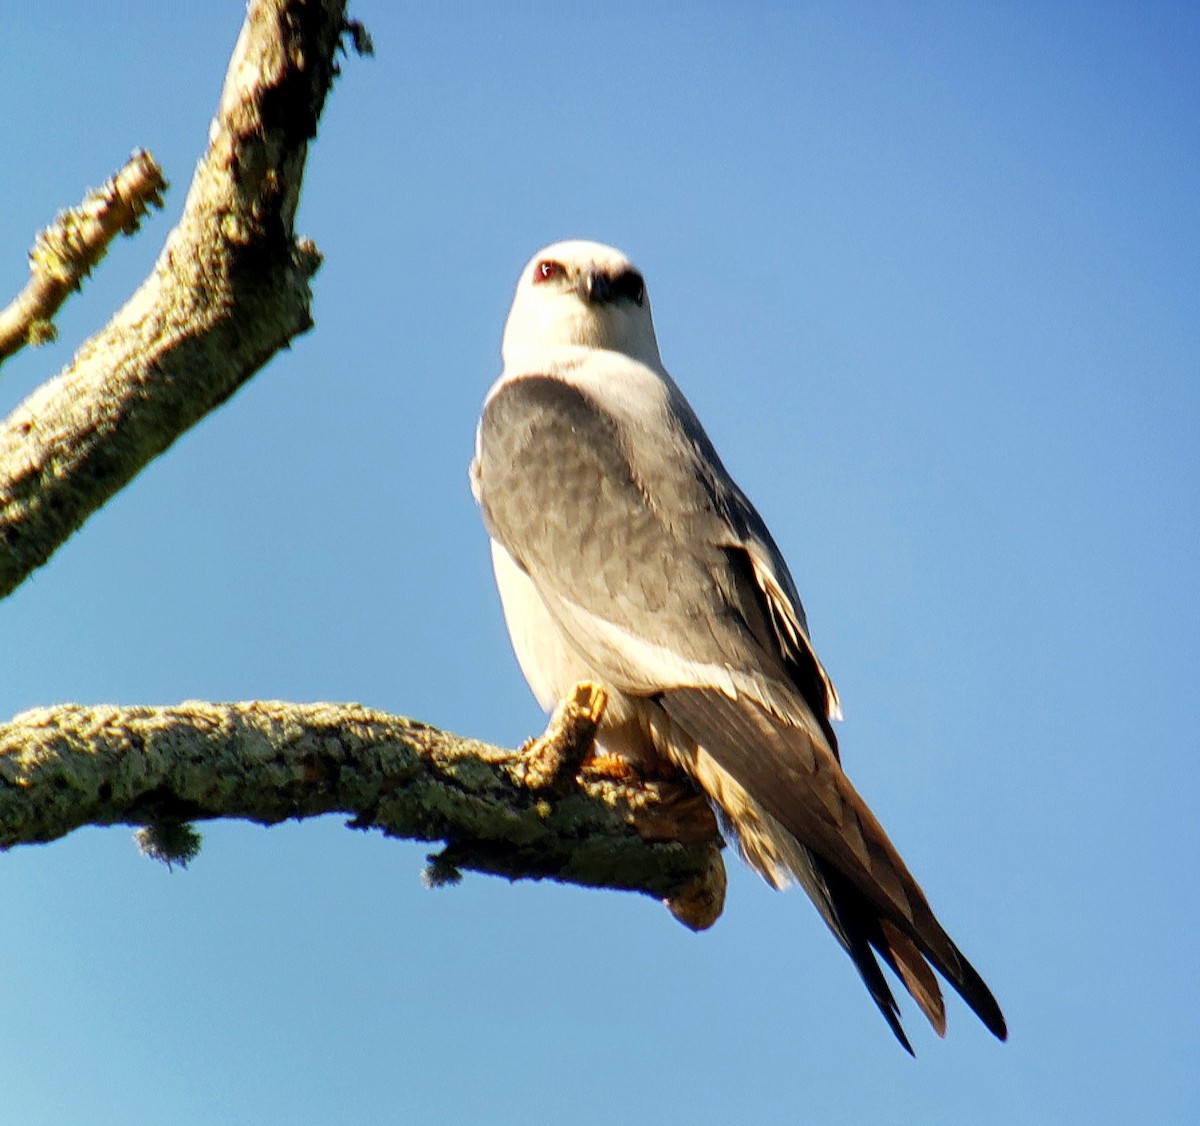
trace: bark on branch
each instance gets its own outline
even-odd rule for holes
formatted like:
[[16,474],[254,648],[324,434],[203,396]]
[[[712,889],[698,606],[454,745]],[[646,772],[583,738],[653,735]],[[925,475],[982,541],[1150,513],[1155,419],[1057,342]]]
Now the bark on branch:
[[[558,745],[565,732],[594,730],[595,722],[558,722],[533,758],[449,735],[415,722],[349,705],[187,704],[172,709],[63,707],[27,712],[0,728],[0,848],[56,839],[83,825],[149,825],[160,854],[180,856],[188,837],[163,831],[197,819],[232,817],[269,823],[333,812],[351,815],[351,826],[446,844],[431,863],[430,877],[445,882],[464,868],[516,878],[548,878],[590,886],[632,890],[665,899],[676,916],[694,929],[712,924],[723,904],[724,872],[715,818],[688,784],[614,777],[579,768],[578,748]],[[12,591],[96,510],[192,425],[227,398],[297,334],[311,327],[309,283],[320,255],[293,231],[307,149],[337,68],[335,57],[344,33],[362,54],[371,49],[364,29],[344,20],[345,3],[334,0],[251,0],[208,140],[183,211],[151,275],[105,328],[82,347],[70,365],[0,422],[0,599]],[[14,319],[43,325],[58,294],[46,291]]]
[[390,836],[446,843],[429,868],[434,882],[453,880],[461,868],[513,878],[546,878],[587,886],[636,891],[661,899],[688,925],[698,929],[714,922],[723,902],[724,872],[717,825],[706,803],[688,784],[587,775],[572,787],[530,788],[524,755],[446,733],[411,720],[352,705],[261,702],[226,704],[188,702],[172,708],[60,707],[27,711],[0,727],[0,848],[51,841],[85,825],[147,825],[223,817],[270,824],[329,813],[349,814],[351,828],[376,828]]
[[206,155],[195,174],[182,215],[149,278],[102,331],[85,344],[65,371],[33,393],[0,426],[0,599],[10,592],[94,512],[185,431],[231,395],[278,350],[311,326],[309,281],[320,261],[314,245],[295,236],[294,225],[307,149],[337,68],[335,57],[345,29],[343,1],[253,0],[231,61]]
[[118,233],[133,234],[149,206],[162,207],[162,193],[168,187],[155,160],[141,149],[100,189],[88,193],[81,204],[60,214],[51,226],[40,232],[30,253],[30,279],[20,294],[0,314],[0,364],[27,344],[43,344],[55,338],[53,318],[72,291],[79,288]]

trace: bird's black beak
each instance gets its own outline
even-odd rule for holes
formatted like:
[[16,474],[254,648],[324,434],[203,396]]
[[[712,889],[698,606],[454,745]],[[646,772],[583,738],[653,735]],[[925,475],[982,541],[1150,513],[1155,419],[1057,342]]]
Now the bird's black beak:
[[580,276],[577,285],[577,292],[586,303],[593,305],[615,304],[620,301],[627,300],[640,307],[645,302],[645,285],[641,274],[631,266],[615,275],[593,267]]
[[604,304],[612,301],[616,295],[611,279],[608,274],[590,268],[580,279],[580,287],[581,295],[588,304]]

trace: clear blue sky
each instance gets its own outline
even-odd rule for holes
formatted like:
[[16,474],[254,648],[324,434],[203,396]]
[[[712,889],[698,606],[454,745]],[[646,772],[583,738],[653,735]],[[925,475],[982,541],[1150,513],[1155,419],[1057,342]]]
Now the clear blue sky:
[[[947,923],[1005,1005],[1012,1041],[999,1046],[955,999],[944,1044],[905,1006],[918,1060],[903,1055],[804,896],[774,894],[733,860],[727,914],[710,933],[690,935],[649,899],[473,878],[446,891],[421,888],[424,848],[346,831],[337,819],[271,829],[209,825],[203,854],[184,875],[141,859],[122,828],[1,855],[0,1121],[26,1124],[386,1122],[1158,1123],[1200,1120],[1197,820],[1200,598],[1200,16],[1194,4],[1010,4],[618,5],[577,17],[557,5],[459,7],[453,17],[361,0],[378,57],[347,60],[313,148],[299,226],[327,255],[316,283],[316,327],[100,513],[0,610],[0,715],[62,701],[169,704],[185,698],[355,700],[512,745],[542,723],[510,652],[466,475],[478,405],[498,370],[501,327],[519,267],[543,243],[577,235],[621,245],[646,271],[664,357],[792,563],[819,650],[845,700],[844,759]],[[144,145],[173,180],[167,211],[119,247],[60,318],[62,342],[5,365],[0,382],[4,412],[64,363],[147,272],[182,204],[242,17],[241,4],[63,3],[15,6],[0,40],[0,106],[5,124],[0,291],[17,292],[33,232]]]

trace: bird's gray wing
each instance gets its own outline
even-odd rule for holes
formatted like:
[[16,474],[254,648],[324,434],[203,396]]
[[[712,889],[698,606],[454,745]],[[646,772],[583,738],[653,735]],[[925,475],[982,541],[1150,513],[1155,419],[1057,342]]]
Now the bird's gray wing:
[[775,648],[788,667],[788,673],[814,714],[821,720],[832,749],[837,754],[837,741],[828,720],[842,718],[838,693],[811,645],[804,608],[786,562],[759,513],[726,471],[713,445],[681,392],[672,384],[671,406],[692,452],[696,475],[718,513],[733,534],[725,545],[731,551],[730,562],[739,578],[740,601],[757,603],[765,612],[765,620],[770,626],[770,636],[758,637],[767,649]]
[[730,760],[723,764],[754,797],[771,794],[770,812],[804,845],[814,849],[856,881],[870,885],[883,907],[908,915],[908,902],[889,873],[871,874],[872,855],[854,808],[862,804],[832,754],[826,704],[815,669],[803,669],[779,646],[752,560],[731,517],[731,499],[720,489],[724,472],[697,423],[682,426],[676,409],[628,411],[626,416],[604,409],[573,384],[553,377],[527,376],[504,384],[487,402],[480,427],[478,478],[481,506],[490,533],[528,575],[555,621],[597,678],[630,695],[657,699],[699,739],[701,732]]
[[[642,410],[603,406],[577,386],[552,376],[527,376],[504,383],[486,404],[480,428],[477,472],[481,506],[489,532],[528,574],[558,625],[598,678],[631,695],[652,698],[682,727],[815,858],[816,872],[825,879],[823,915],[870,918],[841,940],[874,945],[899,971],[918,1002],[932,980],[917,949],[959,990],[994,1032],[1004,1027],[995,1002],[935,919],[918,886],[870,810],[840,769],[828,717],[833,708],[828,681],[808,646],[797,598],[791,610],[794,639],[779,617],[794,588],[762,521],[728,477],[698,422],[670,396]],[[877,944],[874,933],[886,925],[900,937]]]
[[837,695],[809,645],[802,607],[787,569],[761,518],[733,483],[686,402],[672,393],[642,409],[605,410],[572,384],[551,376],[526,376],[507,383],[488,400],[480,426],[476,484],[488,531],[530,576],[564,628],[597,664],[604,662],[610,682],[634,694],[649,695],[676,682],[717,685],[731,695],[748,688],[771,697],[784,684],[790,696],[798,692],[832,748],[837,744],[828,720],[837,714]]

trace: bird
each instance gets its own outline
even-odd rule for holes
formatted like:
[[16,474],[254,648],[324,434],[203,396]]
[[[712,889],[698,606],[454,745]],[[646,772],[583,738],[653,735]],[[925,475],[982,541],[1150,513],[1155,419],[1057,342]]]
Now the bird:
[[487,532],[503,613],[519,665],[540,705],[549,712],[579,684],[597,685],[608,700],[596,738],[597,750],[641,769],[680,769],[703,789],[743,858],[773,887],[801,886],[852,961],[897,1041],[914,1055],[881,962],[893,971],[940,1037],[947,1020],[936,969],[999,1040],[1007,1037],[1006,1021],[991,991],[942,927],[900,855],[842,768],[833,721],[842,718],[838,695],[810,640],[806,616],[792,576],[764,520],[727,471],[694,411],[661,360],[644,276],[622,251],[596,242],[569,239],[539,250],[521,272],[502,338],[503,372],[486,393],[469,474]]

